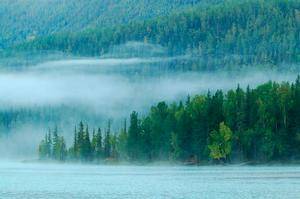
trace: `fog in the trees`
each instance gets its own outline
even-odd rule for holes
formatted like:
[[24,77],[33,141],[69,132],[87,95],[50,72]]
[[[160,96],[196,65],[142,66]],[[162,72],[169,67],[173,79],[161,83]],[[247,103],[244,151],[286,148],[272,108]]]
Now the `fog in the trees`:
[[[278,72],[267,69],[262,70],[248,69],[241,72],[179,72],[169,71],[168,67],[175,61],[187,60],[191,56],[167,57],[163,55],[163,48],[149,45],[144,46],[134,42],[122,46],[123,50],[119,47],[114,48],[111,53],[101,58],[70,58],[46,61],[40,61],[36,64],[32,63],[19,69],[3,66],[0,75],[0,98],[2,118],[13,112],[15,113],[5,127],[1,127],[0,151],[7,156],[27,156],[36,152],[38,143],[45,132],[57,125],[60,131],[70,142],[75,124],[82,120],[87,123],[93,128],[105,126],[108,119],[113,119],[113,128],[121,125],[124,118],[128,118],[131,111],[135,110],[143,113],[156,103],[163,100],[169,102],[184,100],[187,95],[204,94],[209,90],[214,92],[218,89],[226,90],[234,88],[239,84],[243,89],[248,85],[253,87],[270,80],[279,81],[294,81],[298,73],[284,72]],[[34,110],[25,114],[18,110]],[[152,57],[146,55],[156,55],[159,51],[160,56]],[[133,57],[140,54],[140,57]]]

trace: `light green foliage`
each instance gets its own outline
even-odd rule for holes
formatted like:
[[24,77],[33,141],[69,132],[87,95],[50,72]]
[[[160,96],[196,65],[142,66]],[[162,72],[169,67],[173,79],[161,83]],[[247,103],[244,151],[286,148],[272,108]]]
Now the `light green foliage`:
[[232,132],[229,127],[224,124],[224,122],[222,122],[221,124],[220,122],[219,130],[214,130],[210,135],[211,143],[208,147],[210,150],[210,157],[213,159],[219,160],[223,159],[226,160],[231,153],[232,137],[233,136]]

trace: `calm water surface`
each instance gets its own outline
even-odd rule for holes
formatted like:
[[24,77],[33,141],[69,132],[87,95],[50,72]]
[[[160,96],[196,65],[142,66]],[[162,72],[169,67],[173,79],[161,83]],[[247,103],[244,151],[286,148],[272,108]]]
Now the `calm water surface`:
[[166,166],[162,167],[152,166],[115,166],[67,165],[16,163],[0,162],[0,198],[29,199],[41,198],[45,199],[68,198],[72,199],[81,198],[101,198],[105,199],[118,198],[126,199],[129,198],[167,198],[176,198],[189,199],[198,198],[221,199],[226,198],[233,199],[248,198],[255,199],[259,198],[264,199],[296,199],[300,198],[300,166],[272,167],[263,166],[249,167],[244,166],[240,167],[235,166],[223,167],[212,166],[210,167],[176,167]]

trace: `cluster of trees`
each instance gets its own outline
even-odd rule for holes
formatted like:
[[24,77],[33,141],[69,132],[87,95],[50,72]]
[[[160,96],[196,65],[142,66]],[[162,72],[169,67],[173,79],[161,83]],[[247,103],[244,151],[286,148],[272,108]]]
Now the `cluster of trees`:
[[116,136],[111,134],[111,122],[109,121],[106,129],[103,136],[100,127],[97,131],[93,130],[92,137],[90,140],[89,130],[88,126],[85,127],[82,122],[79,125],[78,132],[75,127],[74,141],[72,146],[69,150],[70,158],[77,160],[89,161],[94,160],[100,161],[102,159],[114,158],[115,159],[117,158],[116,145]]
[[60,161],[64,161],[67,159],[71,160],[90,161],[100,161],[104,159],[118,159],[117,146],[117,135],[111,135],[111,121],[109,121],[106,129],[103,135],[99,127],[97,131],[94,129],[90,137],[89,129],[87,125],[85,126],[81,121],[79,124],[78,129],[75,127],[74,137],[72,146],[68,150],[66,147],[64,138],[62,136],[58,136],[57,131],[57,127],[53,132],[49,131],[41,142],[39,146],[39,155],[40,159],[51,159]]
[[[136,111],[130,115],[129,128],[126,127],[126,122],[120,132],[110,135],[110,122],[103,136],[100,129],[90,140],[89,130],[80,123],[78,131],[75,131],[74,143],[69,150],[67,158],[81,160],[101,160],[110,158],[131,161],[151,161],[168,160],[185,162],[190,161],[194,162],[211,160],[220,161],[274,161],[290,159],[299,159],[300,149],[300,76],[294,83],[285,82],[280,84],[273,82],[269,82],[252,89],[248,87],[244,90],[238,86],[235,90],[230,90],[224,94],[221,89],[213,93],[209,92],[205,95],[198,95],[183,102],[169,104],[161,102],[151,108],[147,115],[140,117]],[[46,142],[44,139],[39,147],[43,149]],[[39,153],[43,157],[47,157],[43,153]]]
[[17,50],[56,50],[77,55],[92,56],[99,56],[107,53],[112,46],[122,44],[131,41],[159,44],[167,48],[170,55],[179,54],[192,54],[194,58],[198,56],[202,59],[193,62],[194,67],[204,69],[214,69],[214,65],[209,63],[217,60],[228,60],[229,65],[237,64],[242,65],[260,63],[277,64],[285,62],[292,63],[298,63],[300,58],[299,44],[300,25],[299,27],[300,9],[300,5],[298,1],[294,0],[263,0],[261,1],[252,0],[248,1],[228,1],[219,4],[215,4],[205,7],[195,7],[170,16],[139,22],[135,22],[125,25],[84,30],[84,32],[57,34],[39,38],[16,47]]
[[64,139],[62,136],[58,136],[58,132],[56,127],[52,133],[49,129],[49,133],[44,136],[46,137],[42,141],[39,147],[39,152],[40,158],[49,158],[61,161],[64,161],[66,158],[67,153],[66,144]]

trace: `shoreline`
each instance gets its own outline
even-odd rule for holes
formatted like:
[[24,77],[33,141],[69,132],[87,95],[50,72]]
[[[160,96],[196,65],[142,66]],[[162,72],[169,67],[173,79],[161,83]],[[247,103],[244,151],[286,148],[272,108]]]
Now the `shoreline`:
[[68,165],[73,165],[94,166],[145,166],[149,166],[153,167],[158,166],[182,167],[214,167],[218,166],[225,167],[232,167],[237,166],[244,167],[248,166],[252,167],[261,166],[271,166],[269,167],[278,166],[300,166],[300,160],[298,161],[291,161],[283,162],[279,161],[265,162],[238,162],[234,163],[216,164],[207,162],[207,163],[194,164],[174,163],[166,161],[159,161],[147,163],[139,162],[128,162],[124,161],[116,162],[90,162],[70,161],[66,161],[62,162],[62,161],[49,160],[29,159],[25,159],[18,162],[28,164],[32,163],[43,164],[47,164]]

